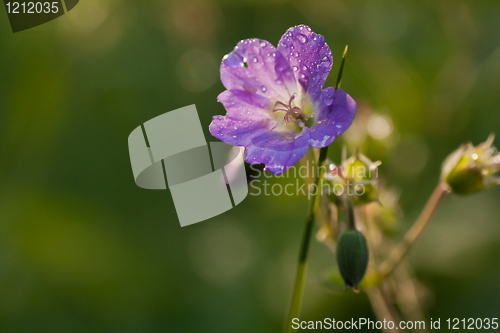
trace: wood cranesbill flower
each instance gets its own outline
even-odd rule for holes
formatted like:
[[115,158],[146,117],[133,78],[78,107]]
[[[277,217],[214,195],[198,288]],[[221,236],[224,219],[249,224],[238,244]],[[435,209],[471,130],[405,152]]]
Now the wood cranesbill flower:
[[329,145],[351,125],[356,112],[356,102],[343,90],[330,87],[322,89],[332,66],[332,54],[322,35],[314,33],[308,26],[300,25],[288,29],[281,39],[277,48],[265,40],[257,39],[249,39],[240,41],[232,52],[223,58],[220,70],[222,83],[227,89],[218,96],[218,100],[223,104],[227,112],[226,116],[214,116],[209,130],[213,136],[229,144],[245,147],[245,160],[251,164],[265,164],[265,169],[275,174],[280,174],[293,165],[304,156],[309,147],[323,148]]

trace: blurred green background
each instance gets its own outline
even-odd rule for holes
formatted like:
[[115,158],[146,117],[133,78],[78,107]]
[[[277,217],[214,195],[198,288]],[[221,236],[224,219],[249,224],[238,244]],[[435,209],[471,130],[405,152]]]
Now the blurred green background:
[[[276,43],[288,27],[302,23],[323,35],[333,51],[335,74],[344,45],[350,44],[342,87],[360,103],[359,117],[374,112],[384,117],[391,140],[370,140],[386,135],[363,125],[353,126],[342,140],[360,141],[365,155],[383,162],[379,172],[386,185],[401,191],[400,202],[404,212],[400,233],[408,229],[438,181],[441,161],[464,141],[483,142],[491,131],[500,133],[500,1],[482,1],[235,1],[83,0],[71,12],[46,24],[13,35],[5,12],[0,15],[0,332],[278,332],[289,302],[307,206],[305,197],[250,196],[233,210],[204,222],[180,229],[169,191],[142,190],[134,184],[128,153],[127,136],[138,125],[162,113],[196,103],[208,141],[211,116],[226,113],[215,97],[223,90],[218,71],[220,60],[241,39],[256,37]],[[500,317],[500,204],[500,187],[469,197],[449,197],[409,257],[419,279],[432,293],[426,304],[427,317]],[[334,255],[323,244],[313,241],[302,319],[374,317],[366,296],[329,290],[321,281],[335,266]],[[330,158],[339,162],[342,141],[330,148]],[[329,76],[326,86],[333,86],[336,74]]]

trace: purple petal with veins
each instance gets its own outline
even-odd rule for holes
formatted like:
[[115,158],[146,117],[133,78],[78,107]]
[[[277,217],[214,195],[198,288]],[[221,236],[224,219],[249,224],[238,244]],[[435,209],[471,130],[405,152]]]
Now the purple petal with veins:
[[282,173],[295,164],[305,155],[309,147],[309,132],[307,129],[296,135],[293,133],[281,133],[269,134],[261,136],[258,141],[245,147],[245,160],[251,164],[265,164],[265,170],[266,170],[278,175]]
[[306,92],[318,94],[321,90],[332,67],[332,56],[330,48],[326,43],[323,36],[316,34],[307,26],[302,25],[290,28],[282,37],[277,48],[288,61],[298,82],[299,82]]
[[288,92],[283,84],[283,80],[295,80],[289,65],[283,55],[276,50],[274,46],[265,40],[255,39],[247,39],[239,42],[233,51],[224,57],[220,68],[221,80],[226,89],[231,90],[244,90],[250,93],[260,95],[275,100],[281,100],[288,99]]
[[310,128],[310,138],[309,143],[311,147],[322,148],[331,144],[336,138],[347,130],[351,124],[355,116],[357,107],[356,102],[346,93],[341,89],[335,89],[332,87],[323,89],[317,106],[320,110],[317,123]]

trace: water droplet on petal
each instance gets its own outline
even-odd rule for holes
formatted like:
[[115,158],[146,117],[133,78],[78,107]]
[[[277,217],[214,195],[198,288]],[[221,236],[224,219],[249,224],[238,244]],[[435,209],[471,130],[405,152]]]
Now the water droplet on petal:
[[299,53],[298,52],[294,52],[293,55],[293,56],[297,58],[299,55]]
[[272,52],[272,57],[275,57],[276,55],[276,53],[274,52]]
[[262,91],[265,92],[267,91],[267,87],[263,85],[261,88]]
[[255,57],[251,60],[255,63],[259,62],[257,61],[259,60]]
[[276,83],[280,85],[282,84],[282,81],[278,79],[277,81],[276,79]]
[[333,102],[333,94],[332,96],[328,96],[324,101],[327,106],[330,106]]
[[305,65],[303,65],[302,68],[302,70],[307,71],[308,69],[309,68]]
[[298,67],[294,66],[293,65],[293,69],[292,67],[293,71],[297,72],[295,71],[298,71]]
[[261,47],[265,47],[266,45],[267,44],[263,41],[261,41],[260,44]]
[[296,37],[300,44],[305,44],[307,42],[307,38],[306,36],[302,34],[298,34]]

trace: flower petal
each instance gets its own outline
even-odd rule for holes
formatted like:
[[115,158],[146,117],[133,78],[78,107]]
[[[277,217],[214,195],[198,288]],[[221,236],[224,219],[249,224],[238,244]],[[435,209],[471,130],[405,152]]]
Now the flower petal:
[[230,145],[246,146],[251,143],[253,138],[261,135],[270,131],[272,127],[276,125],[276,120],[269,114],[268,110],[271,102],[266,97],[256,94],[252,94],[243,90],[226,90],[219,95],[218,99],[224,106],[227,111],[226,116],[214,116],[212,122],[209,127],[210,133],[215,137]]
[[333,60],[330,48],[326,43],[323,36],[315,33],[308,26],[300,25],[288,29],[279,42],[277,49],[288,61],[292,69],[297,80],[306,92],[311,96],[314,89],[319,94],[331,69]]
[[321,90],[321,94],[316,106],[319,110],[319,113],[317,123],[310,128],[310,136],[309,143],[311,147],[322,148],[331,144],[335,139],[349,128],[355,116],[357,108],[356,102],[346,93],[341,89],[335,89],[332,87]]
[[255,139],[256,141],[245,148],[245,160],[251,164],[258,164],[263,163],[267,166],[264,169],[278,175],[282,173],[299,161],[306,153],[309,147],[309,131],[306,127],[301,133],[290,132],[286,133],[272,132]]
[[222,84],[229,90],[243,90],[253,94],[264,96],[273,100],[288,101],[291,94],[286,90],[297,86],[292,71],[287,61],[282,54],[277,51],[274,46],[265,40],[255,39],[247,39],[239,42],[233,51],[224,57],[220,69]]

